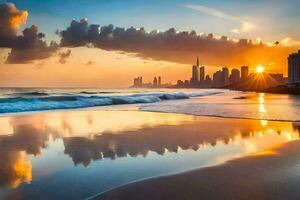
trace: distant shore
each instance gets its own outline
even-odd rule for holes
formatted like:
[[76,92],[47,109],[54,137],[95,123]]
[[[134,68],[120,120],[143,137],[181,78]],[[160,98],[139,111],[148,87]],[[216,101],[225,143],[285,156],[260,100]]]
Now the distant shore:
[[250,89],[234,88],[227,88],[230,89],[240,91],[249,91],[263,93],[281,94],[300,95],[300,88],[291,88],[287,86],[283,85],[278,85],[280,86],[266,88],[262,89]]
[[[174,89],[225,89],[241,91],[248,92],[246,91],[257,92],[268,93],[279,94],[283,94],[300,95],[300,88],[294,87],[296,88],[285,86],[287,85],[281,85],[274,87],[265,88],[261,89],[247,88],[243,88],[227,86],[223,87],[185,87],[174,85],[173,86],[163,87],[144,87],[147,88],[151,88],[155,89],[159,88]],[[142,87],[135,87],[131,86],[130,88],[144,88]]]

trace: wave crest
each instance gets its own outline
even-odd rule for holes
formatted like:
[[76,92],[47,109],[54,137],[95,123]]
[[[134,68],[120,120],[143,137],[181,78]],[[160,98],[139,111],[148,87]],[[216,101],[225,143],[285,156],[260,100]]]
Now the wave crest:
[[161,101],[170,100],[187,99],[191,97],[211,95],[223,92],[221,91],[215,92],[217,91],[211,90],[213,91],[202,91],[200,92],[187,94],[182,92],[172,93],[138,93],[129,95],[115,96],[94,96],[71,95],[49,96],[38,97],[41,93],[37,92],[37,97],[26,97],[0,98],[0,113],[13,113],[18,112],[39,111],[46,110],[67,109],[82,108],[98,106],[118,105],[123,104],[155,103]]

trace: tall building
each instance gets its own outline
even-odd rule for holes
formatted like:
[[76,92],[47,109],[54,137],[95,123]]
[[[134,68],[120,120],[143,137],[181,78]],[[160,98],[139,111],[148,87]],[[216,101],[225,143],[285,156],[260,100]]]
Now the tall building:
[[157,86],[158,82],[157,77],[154,77],[153,84],[155,86]]
[[218,70],[220,71],[216,71],[213,75],[213,85],[214,87],[218,87],[222,86],[222,80],[221,82],[222,78],[222,71]]
[[192,75],[191,82],[195,84],[196,83],[200,81],[199,65],[199,60],[197,56],[197,60],[196,65],[193,65],[192,70]]
[[299,49],[297,53],[290,54],[288,58],[288,84],[292,85],[296,85],[300,84],[300,51]]
[[136,77],[138,78],[134,78],[134,82],[133,85],[135,86],[139,86],[143,85],[143,82],[142,77]]
[[211,86],[212,81],[209,75],[206,75],[205,80],[205,85],[207,86]]
[[201,67],[200,68],[200,82],[203,82],[205,79],[205,67],[203,66]]
[[229,84],[229,71],[227,67],[223,67],[222,69],[221,80],[221,86],[224,86]]
[[158,84],[160,87],[161,83],[161,76],[159,76],[158,79]]
[[206,75],[205,80],[207,81],[211,81],[211,79],[209,75]]
[[242,66],[241,69],[241,79],[243,80],[247,78],[249,73],[249,67],[247,66]]
[[229,80],[230,84],[234,84],[240,81],[240,71],[237,69],[232,69],[231,72],[231,76],[230,74]]

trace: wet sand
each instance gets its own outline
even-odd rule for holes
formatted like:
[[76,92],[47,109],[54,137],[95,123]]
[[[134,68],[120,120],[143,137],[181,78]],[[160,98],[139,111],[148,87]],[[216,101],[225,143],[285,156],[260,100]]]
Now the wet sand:
[[[260,193],[271,193],[256,182],[265,175],[272,172],[268,163],[258,165],[254,159],[269,158],[267,155],[253,156],[254,161],[241,165],[234,164],[238,161],[225,162],[247,156],[254,153],[267,150],[275,145],[280,145],[289,141],[299,141],[300,124],[295,122],[284,122],[260,120],[233,119],[214,117],[202,117],[190,115],[134,111],[83,110],[76,110],[36,113],[28,113],[0,117],[0,199],[20,199],[41,200],[66,199],[79,200],[91,197],[124,185],[124,187],[105,194],[99,199],[198,199],[202,196],[212,199],[209,195],[231,195],[226,199],[236,199],[238,192],[231,189],[241,185],[241,178],[253,188],[258,191],[254,186],[262,188]],[[297,152],[293,152],[289,159],[275,160],[271,166],[277,166],[278,175],[274,178],[287,181],[284,185],[296,187],[295,180],[289,180],[290,176],[299,174],[296,167],[288,168],[292,166],[297,166]],[[246,194],[247,187],[243,186],[242,194]],[[219,167],[204,168],[218,165]],[[172,174],[179,174],[172,176],[166,177]],[[164,176],[164,178],[152,178]],[[133,182],[136,184],[126,185]],[[143,182],[136,181],[147,180]],[[283,172],[279,171],[284,168]]]
[[296,199],[300,199],[300,140],[286,143],[252,155],[230,161],[218,166],[209,167],[180,174],[151,179],[127,185],[102,194],[95,199],[102,200],[186,200],[213,199],[247,199],[251,200],[270,199]]

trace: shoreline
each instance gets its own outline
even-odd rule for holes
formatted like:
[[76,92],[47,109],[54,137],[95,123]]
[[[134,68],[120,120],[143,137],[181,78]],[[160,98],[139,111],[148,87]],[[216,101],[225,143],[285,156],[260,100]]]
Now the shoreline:
[[288,120],[280,119],[254,118],[248,117],[250,118],[244,117],[233,117],[229,116],[213,115],[206,115],[186,113],[162,111],[148,110],[143,110],[138,107],[138,106],[143,104],[125,104],[121,105],[114,105],[114,107],[125,107],[125,108],[130,106],[132,109],[132,107],[136,108],[133,110],[127,109],[128,110],[119,109],[121,110],[115,109],[104,109],[110,107],[111,107],[111,105],[103,106],[97,106],[80,108],[60,109],[47,110],[29,111],[10,113],[0,113],[0,118],[5,117],[22,116],[35,115],[51,113],[65,112],[69,112],[78,111],[78,112],[83,111],[125,111],[123,112],[130,111],[146,112],[155,113],[164,113],[169,114],[184,115],[200,117],[207,117],[216,118],[231,119],[252,120],[261,121],[261,120],[273,122],[300,122],[300,120]]
[[144,89],[226,89],[234,91],[249,92],[261,93],[276,94],[281,94],[298,95],[296,96],[300,95],[300,88],[290,88],[284,85],[280,85],[275,87],[271,87],[262,89],[254,89],[248,88],[250,89],[245,89],[241,88],[228,86],[220,87],[184,87],[173,85],[174,86],[164,87],[148,87],[150,88],[144,87],[131,87],[129,88]]
[[[175,174],[151,178],[144,180],[131,183],[98,194],[87,199],[102,200],[110,199],[139,200],[137,199],[151,200],[155,199],[157,200],[170,199],[177,200],[184,199],[195,200],[202,197],[206,199],[264,199],[272,199],[277,197],[278,190],[272,189],[271,185],[282,185],[287,181],[283,178],[275,179],[277,182],[274,183],[274,178],[271,177],[277,175],[275,171],[279,171],[279,176],[290,178],[288,174],[280,173],[280,170],[282,170],[291,163],[296,166],[300,163],[300,159],[295,161],[294,157],[300,152],[300,139],[288,142],[273,147],[266,151],[263,151],[230,160],[218,165],[210,166]],[[287,199],[298,199],[300,193],[285,193],[279,192],[281,196],[288,197]],[[257,191],[259,187],[254,184],[265,186],[266,183],[270,184],[270,189],[271,193],[266,194],[262,191],[269,188],[269,184],[265,188],[261,188]],[[268,171],[268,173],[257,173],[255,170]],[[135,191],[144,191],[142,195]],[[217,193],[212,192],[217,188]],[[253,181],[246,180],[247,177]],[[251,168],[256,168],[253,172]],[[256,178],[251,177],[252,175]]]
[[[62,152],[64,159],[68,159],[71,168],[82,171],[82,177],[87,178],[85,184],[87,197],[82,191],[77,194],[71,194],[74,187],[81,187],[79,183],[73,182],[74,171],[63,172],[70,178],[64,179],[55,173],[42,177],[41,182],[33,179],[30,185],[24,184],[24,196],[33,195],[30,187],[47,189],[48,180],[55,180],[53,188],[58,187],[57,181],[66,181],[70,185],[64,188],[64,192],[55,195],[48,191],[42,196],[68,197],[68,199],[92,199],[96,195],[131,184],[137,184],[142,181],[154,180],[158,178],[167,177],[201,169],[222,165],[228,161],[260,151],[275,144],[281,144],[290,140],[298,140],[299,135],[292,122],[271,122],[264,124],[258,120],[244,119],[226,119],[218,117],[189,115],[173,113],[152,112],[140,110],[110,110],[90,108],[73,111],[68,110],[53,112],[38,113],[0,118],[3,124],[3,134],[2,141],[8,141],[6,157],[14,146],[18,151],[26,151],[27,157],[35,152],[30,151],[33,144],[29,141],[23,141],[24,136],[28,136],[33,141],[39,141],[34,146],[36,150],[48,148],[53,150],[55,147],[49,138],[55,137],[57,142],[63,144],[58,152]],[[49,155],[42,153],[36,158],[42,162]],[[113,182],[108,183],[100,177],[104,175]],[[246,144],[256,145],[256,149],[248,149]],[[113,168],[109,171],[104,166],[108,163]],[[53,160],[60,163],[62,158],[57,157]],[[39,171],[32,171],[33,178]],[[126,163],[130,163],[130,168],[126,168]],[[77,167],[78,166],[90,166],[89,168]],[[116,163],[123,163],[124,168]],[[5,140],[8,136],[11,140]],[[19,148],[18,144],[23,144]]]

